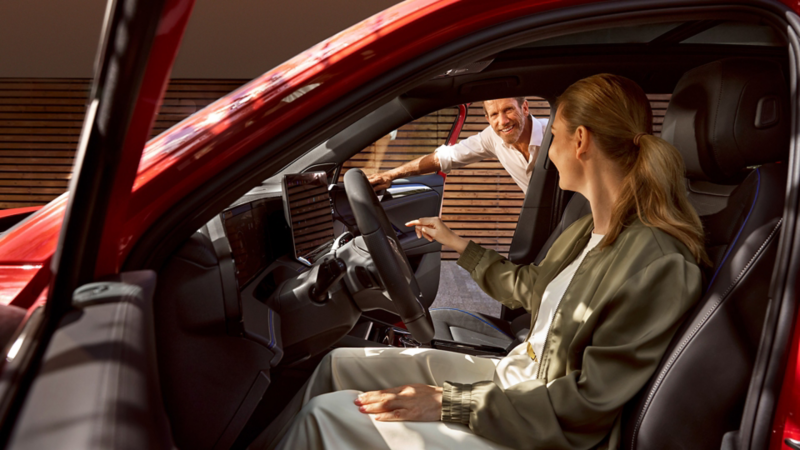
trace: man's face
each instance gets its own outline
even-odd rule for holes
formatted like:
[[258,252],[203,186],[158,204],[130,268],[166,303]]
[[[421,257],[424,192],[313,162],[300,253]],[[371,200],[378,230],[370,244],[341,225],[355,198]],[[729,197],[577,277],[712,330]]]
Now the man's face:
[[485,117],[493,129],[503,140],[507,144],[513,144],[518,141],[524,129],[529,112],[528,109],[527,100],[520,106],[514,98],[505,98],[507,99],[488,100],[484,102]]

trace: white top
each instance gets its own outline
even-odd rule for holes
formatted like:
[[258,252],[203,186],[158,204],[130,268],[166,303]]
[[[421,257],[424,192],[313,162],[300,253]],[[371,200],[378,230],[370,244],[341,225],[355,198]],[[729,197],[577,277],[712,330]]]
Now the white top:
[[[543,294],[537,318],[530,339],[514,348],[506,357],[502,358],[496,367],[494,382],[504,389],[528,380],[536,379],[539,368],[539,360],[556,311],[562,298],[580,265],[590,250],[597,246],[604,236],[592,233],[590,240],[580,255],[548,284]],[[528,344],[536,358],[536,362],[532,359],[528,351]]]
[[523,192],[527,192],[528,185],[534,165],[543,137],[549,119],[537,119],[530,115],[532,122],[532,129],[529,147],[529,157],[527,161],[522,154],[512,146],[505,143],[490,126],[479,133],[451,146],[444,145],[437,148],[436,152],[442,172],[448,173],[452,170],[489,158],[496,157]]

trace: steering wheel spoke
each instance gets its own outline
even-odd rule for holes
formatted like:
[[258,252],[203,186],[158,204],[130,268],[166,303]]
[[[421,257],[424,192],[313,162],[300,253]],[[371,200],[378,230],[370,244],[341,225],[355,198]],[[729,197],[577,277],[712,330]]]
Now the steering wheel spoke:
[[396,311],[416,340],[427,344],[433,338],[434,332],[433,325],[427,308],[422,301],[422,294],[411,266],[397,238],[394,230],[365,174],[360,169],[350,169],[344,176],[345,189],[359,230],[370,254],[383,286],[394,304]]

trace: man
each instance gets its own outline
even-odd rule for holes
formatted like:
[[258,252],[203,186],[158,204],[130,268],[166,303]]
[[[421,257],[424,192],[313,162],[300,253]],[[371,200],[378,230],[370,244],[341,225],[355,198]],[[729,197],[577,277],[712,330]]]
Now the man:
[[478,134],[451,146],[442,145],[432,153],[409,162],[389,171],[369,176],[369,181],[376,190],[388,188],[394,179],[433,172],[440,170],[448,174],[450,170],[489,158],[496,157],[521,189],[526,192],[529,181],[538,153],[548,119],[535,119],[529,112],[527,101],[523,97],[486,100],[484,106],[485,116],[490,125]]

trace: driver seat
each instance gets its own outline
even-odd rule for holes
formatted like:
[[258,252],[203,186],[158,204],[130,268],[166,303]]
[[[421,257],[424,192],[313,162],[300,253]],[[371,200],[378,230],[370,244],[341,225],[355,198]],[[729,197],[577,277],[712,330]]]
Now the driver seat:
[[[509,321],[475,312],[452,308],[429,308],[435,331],[434,339],[445,340],[504,348],[509,350],[526,339],[531,324],[532,317],[530,313],[524,313]],[[534,264],[539,264],[544,258],[557,237],[574,222],[592,212],[587,198],[578,193],[574,193],[568,202],[561,219],[555,230],[551,234],[534,260]]]

